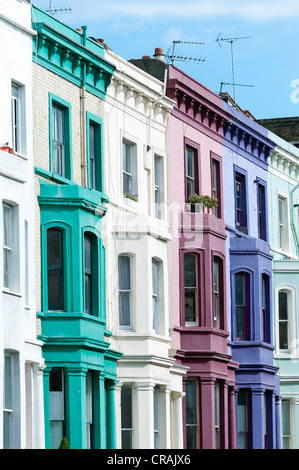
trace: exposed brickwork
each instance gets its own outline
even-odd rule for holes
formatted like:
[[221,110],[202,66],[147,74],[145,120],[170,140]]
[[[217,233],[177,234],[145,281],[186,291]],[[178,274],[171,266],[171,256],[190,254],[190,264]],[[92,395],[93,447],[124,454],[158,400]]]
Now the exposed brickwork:
[[286,141],[290,143],[297,143],[297,148],[299,145],[299,117],[288,117],[284,118],[263,119],[257,120],[258,123],[280,137]]

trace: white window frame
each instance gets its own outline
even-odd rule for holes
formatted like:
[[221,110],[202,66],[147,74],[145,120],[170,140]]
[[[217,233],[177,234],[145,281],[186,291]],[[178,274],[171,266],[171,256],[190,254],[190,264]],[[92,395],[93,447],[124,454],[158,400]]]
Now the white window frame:
[[12,148],[16,154],[26,154],[26,130],[25,107],[25,89],[24,85],[11,81],[11,126],[12,144]]
[[[296,290],[293,286],[285,284],[281,284],[275,288],[275,306],[276,328],[276,355],[280,356],[291,355],[297,353],[298,346],[295,341],[295,335],[296,327],[295,323],[296,315],[295,316],[297,300],[296,295]],[[284,349],[280,349],[279,332],[279,292],[287,292],[288,312],[288,348]]]
[[[4,358],[3,377],[4,385],[3,408],[3,448],[11,449],[19,447],[19,440],[20,432],[18,420],[20,403],[18,403],[18,390],[20,377],[19,376],[19,355],[8,350],[4,352]],[[8,370],[8,357],[10,362],[9,369],[11,370]]]
[[[123,424],[121,421],[121,435],[123,431],[127,431],[131,432],[131,437],[132,449],[136,448],[135,447],[135,405],[134,407],[135,401],[135,393],[133,384],[129,383],[123,383],[121,392],[122,394],[123,388],[129,389],[130,390],[131,408],[132,413],[131,418],[132,426],[129,428],[123,428],[122,425]],[[123,448],[122,446],[121,444],[121,448]]]
[[[278,246],[279,250],[288,253],[290,249],[290,230],[289,207],[289,202],[288,197],[284,192],[278,191],[277,206],[278,240]],[[280,202],[282,205],[282,209],[280,212]]]
[[[3,214],[2,218],[3,224],[3,229],[2,233],[3,239],[3,289],[12,292],[18,293],[20,288],[19,257],[19,208],[16,204],[6,201],[2,201],[2,208]],[[5,214],[9,214],[7,216],[8,233],[6,235],[4,229],[5,225],[4,220],[6,216]],[[7,271],[6,273],[5,266],[7,266]]]
[[160,219],[164,219],[164,210],[165,194],[164,171],[164,158],[158,154],[154,154],[154,202],[155,208],[154,212],[156,218]]
[[[133,288],[134,290],[133,282],[133,260],[132,255],[125,253],[120,253],[118,256],[118,287],[119,299],[121,293],[128,293],[129,295],[129,324],[127,325],[122,325],[120,322],[120,304],[119,302],[118,312],[118,316],[119,328],[122,330],[132,330],[133,328]],[[119,261],[120,257],[127,257],[129,260],[129,267],[130,271],[129,275],[130,281],[130,288],[125,290],[126,289],[120,289],[119,268]]]
[[160,418],[160,406],[161,396],[160,389],[158,385],[157,384],[154,388],[153,392],[154,408],[153,406],[154,412],[154,420],[153,418],[154,424],[154,448],[156,449],[160,449],[160,435],[161,431]]
[[[294,433],[295,431],[294,426],[295,406],[294,399],[290,397],[286,397],[282,396],[281,401],[281,445],[282,449],[284,449],[283,444],[284,438],[290,439],[289,440],[289,447],[286,449],[290,449],[294,448],[294,437],[295,437]],[[288,402],[289,408],[289,419],[290,417],[289,426],[290,434],[283,434],[283,417],[282,402]]]
[[[188,145],[186,145],[185,150],[185,164],[186,190],[188,195],[188,185],[189,183],[191,186],[191,191],[189,194],[194,194],[195,190],[195,149]],[[191,168],[189,168],[188,161],[188,155],[189,151],[191,155]]]
[[[162,315],[164,310],[163,307],[164,298],[163,293],[164,289],[163,282],[163,266],[162,261],[156,258],[152,258],[152,305],[153,325],[153,329],[157,334],[161,333],[161,329],[163,321]],[[154,275],[156,270],[156,276]]]
[[[124,137],[122,140],[122,192],[124,197],[127,194],[138,197],[138,179],[137,146],[136,142],[131,141]],[[124,158],[127,148],[129,152],[129,156],[130,168],[125,165],[126,159]],[[125,190],[124,183],[124,179],[125,175],[129,180],[129,186],[128,190]]]

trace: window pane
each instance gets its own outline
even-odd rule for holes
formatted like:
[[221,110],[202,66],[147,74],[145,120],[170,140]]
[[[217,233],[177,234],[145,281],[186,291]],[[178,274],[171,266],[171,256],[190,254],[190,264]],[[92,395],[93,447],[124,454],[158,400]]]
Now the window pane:
[[92,189],[96,189],[96,152],[95,143],[96,145],[95,136],[95,126],[91,124],[90,123],[89,130],[89,160],[90,180],[90,186]]
[[279,348],[282,349],[288,349],[288,325],[285,321],[284,323],[280,323],[279,328]]
[[53,171],[61,176],[65,176],[64,146],[64,110],[54,105],[53,104],[52,113],[53,139],[52,143],[53,155]]
[[132,393],[132,388],[127,386],[123,386],[121,393],[121,417],[122,439],[122,449],[133,449],[133,411],[132,402],[133,398]]
[[247,449],[248,445],[248,412],[247,391],[245,390],[240,390],[238,393],[238,403],[237,407],[238,423],[238,449]]
[[48,271],[48,302],[49,308],[54,308],[54,307],[58,308],[62,307],[62,283],[61,272],[57,271]]
[[48,309],[56,309],[63,310],[63,273],[62,232],[56,229],[49,229],[47,232],[47,267],[48,289]]
[[236,305],[245,305],[245,276],[242,274],[237,274],[235,277],[235,289]]
[[85,276],[85,312],[91,314],[92,314],[92,241],[90,236],[86,234],[84,237],[84,244]]
[[63,373],[62,369],[58,368],[53,368],[50,373],[50,391],[62,391],[63,389]]
[[285,435],[289,435],[290,433],[290,404],[289,400],[282,400],[281,405],[282,403],[282,434]]
[[197,391],[196,380],[187,380],[185,388],[186,396],[186,447],[189,449],[197,449]]
[[197,411],[196,390],[196,381],[194,380],[187,380],[186,383],[186,390],[185,388],[186,394],[186,423],[189,424],[197,424]]
[[196,287],[196,259],[194,255],[185,254],[184,259],[184,265],[185,283],[185,287]]
[[159,329],[159,265],[157,261],[153,260],[152,263],[152,285],[153,293],[152,291],[153,311],[153,328],[157,333]]
[[12,379],[12,357],[8,355],[4,355],[5,359],[4,370],[5,368],[4,377],[5,382],[4,385],[4,408],[8,410],[12,410],[13,406],[12,393],[12,388],[13,384]]
[[285,292],[279,292],[279,319],[282,320],[287,320],[288,318],[288,312],[287,297],[287,293]]
[[53,268],[62,266],[62,245],[61,241],[62,235],[60,230],[59,230],[52,229],[48,230],[48,236],[47,251],[48,267],[52,267]]
[[130,260],[129,256],[120,256],[119,259],[119,288],[122,290],[130,290]]

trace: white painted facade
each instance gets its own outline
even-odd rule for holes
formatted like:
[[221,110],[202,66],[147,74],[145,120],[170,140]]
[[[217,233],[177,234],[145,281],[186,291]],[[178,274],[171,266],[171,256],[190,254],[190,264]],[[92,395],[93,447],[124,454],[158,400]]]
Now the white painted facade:
[[[112,333],[112,348],[124,354],[117,367],[119,383],[116,388],[116,414],[117,448],[125,448],[126,444],[135,448],[183,448],[182,419],[182,377],[187,369],[176,365],[171,355],[171,315],[169,273],[170,268],[169,245],[171,240],[170,229],[170,211],[168,197],[168,168],[167,121],[174,102],[164,96],[164,84],[150,76],[110,51],[106,51],[106,59],[115,65],[116,69],[106,95],[104,127],[105,131],[105,191],[110,200],[107,213],[103,220],[104,239],[106,248],[107,298],[107,327]],[[122,157],[126,147],[127,154],[126,165]],[[137,201],[124,196],[129,191]],[[124,256],[121,263],[118,256]],[[161,213],[156,212],[157,208],[161,208]],[[160,199],[160,205],[154,203]]]
[[32,107],[32,39],[34,32],[31,28],[31,5],[25,0],[0,0],[0,41],[2,45],[0,52],[1,67],[0,82],[0,148],[0,192],[1,206],[0,241],[1,247],[0,258],[0,402],[3,408],[0,417],[0,448],[44,448],[44,422],[42,377],[43,363],[41,352],[41,342],[37,340],[35,266],[35,230]]

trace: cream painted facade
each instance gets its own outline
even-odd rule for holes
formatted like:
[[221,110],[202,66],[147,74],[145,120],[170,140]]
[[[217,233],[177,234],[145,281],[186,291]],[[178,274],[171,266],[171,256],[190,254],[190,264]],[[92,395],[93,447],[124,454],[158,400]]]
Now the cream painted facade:
[[41,342],[37,340],[36,308],[35,291],[35,243],[33,153],[32,92],[32,39],[35,34],[31,27],[31,4],[22,0],[0,0],[0,20],[1,64],[0,85],[1,89],[0,102],[1,107],[0,120],[0,192],[1,206],[0,241],[1,247],[0,258],[0,402],[3,408],[0,417],[0,448],[44,448],[44,421],[42,376],[44,365],[41,352]]
[[[109,198],[108,211],[103,220],[103,227],[106,249],[107,301],[107,329],[112,332],[112,348],[124,354],[117,365],[116,410],[117,448],[182,448],[182,377],[186,372],[186,368],[177,366],[171,356],[171,313],[169,275],[170,266],[169,247],[171,241],[170,226],[170,210],[168,198],[168,169],[167,122],[174,102],[164,96],[164,84],[108,50],[105,58],[116,67],[106,96],[104,124],[105,134],[105,191]],[[125,196],[129,191],[137,201]]]

